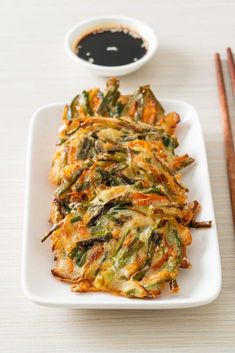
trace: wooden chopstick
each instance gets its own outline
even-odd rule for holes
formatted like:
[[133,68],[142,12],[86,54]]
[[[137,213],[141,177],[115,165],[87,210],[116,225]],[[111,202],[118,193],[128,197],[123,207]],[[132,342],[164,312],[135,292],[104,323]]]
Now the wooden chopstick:
[[234,150],[232,133],[227,99],[221,62],[220,56],[217,52],[215,55],[215,64],[217,80],[219,97],[221,113],[223,124],[224,140],[225,150],[225,154],[227,165],[227,169],[229,185],[230,190],[231,202],[233,218],[234,226],[235,224],[235,154]]
[[227,58],[230,74],[232,84],[233,92],[233,93],[235,97],[235,67],[233,55],[231,49],[232,48],[227,48]]

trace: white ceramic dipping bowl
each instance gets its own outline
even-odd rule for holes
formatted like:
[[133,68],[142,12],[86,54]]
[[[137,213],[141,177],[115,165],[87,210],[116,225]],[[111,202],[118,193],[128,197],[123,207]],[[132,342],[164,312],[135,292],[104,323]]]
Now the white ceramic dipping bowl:
[[[137,70],[150,60],[156,52],[158,44],[157,38],[153,30],[148,25],[141,21],[133,18],[120,16],[105,16],[103,17],[93,17],[79,23],[68,32],[65,38],[65,50],[69,57],[76,63],[82,65],[97,75],[109,77],[112,76],[124,76]],[[75,52],[78,41],[87,34],[95,30],[112,28],[115,27],[120,27],[127,28],[139,34],[147,44],[147,52],[141,59],[129,64],[117,66],[104,66],[91,63],[78,57]]]

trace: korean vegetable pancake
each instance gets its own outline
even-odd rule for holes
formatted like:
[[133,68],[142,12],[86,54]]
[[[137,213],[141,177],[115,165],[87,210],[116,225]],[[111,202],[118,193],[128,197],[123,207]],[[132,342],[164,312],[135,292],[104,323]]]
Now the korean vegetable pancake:
[[190,227],[210,227],[211,222],[197,222],[196,217],[200,207],[197,201],[188,202],[187,197],[188,189],[181,181],[181,171],[195,160],[187,155],[178,155],[174,152],[179,142],[174,134],[181,117],[175,112],[165,114],[164,109],[155,97],[149,86],[139,87],[132,95],[122,95],[119,90],[119,82],[115,79],[110,79],[104,92],[97,88],[85,91],[75,97],[70,104],[64,107],[57,148],[53,158],[49,179],[56,187],[49,218],[51,228],[41,241],[50,237],[55,263],[52,273],[58,279],[71,283],[72,292],[98,291],[107,292],[134,298],[152,298],[158,296],[167,282],[173,294],[178,291],[177,276],[180,268],[187,268],[191,266],[187,256],[186,251],[192,240]]

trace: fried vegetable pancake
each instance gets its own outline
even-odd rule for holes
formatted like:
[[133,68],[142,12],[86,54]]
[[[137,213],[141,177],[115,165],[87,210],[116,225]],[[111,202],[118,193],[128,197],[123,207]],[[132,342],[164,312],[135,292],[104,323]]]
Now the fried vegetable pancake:
[[59,279],[71,283],[73,292],[99,291],[110,292],[128,297],[143,298],[152,298],[160,294],[164,285],[168,283],[172,292],[176,293],[178,289],[176,278],[180,267],[186,268],[191,266],[186,254],[186,249],[191,243],[190,227],[210,227],[210,222],[197,222],[195,218],[199,209],[199,203],[195,201],[188,203],[187,198],[188,189],[180,182],[180,171],[195,161],[186,154],[179,156],[174,153],[179,143],[174,134],[175,129],[180,120],[179,115],[174,112],[166,115],[163,108],[148,86],[139,87],[132,95],[121,95],[119,91],[119,81],[111,78],[107,83],[107,87],[105,93],[95,88],[76,96],[69,106],[65,106],[62,118],[62,125],[59,131],[59,143],[53,159],[49,179],[57,187],[51,206],[50,218],[51,228],[41,241],[51,238],[56,265],[52,270],[52,274]]

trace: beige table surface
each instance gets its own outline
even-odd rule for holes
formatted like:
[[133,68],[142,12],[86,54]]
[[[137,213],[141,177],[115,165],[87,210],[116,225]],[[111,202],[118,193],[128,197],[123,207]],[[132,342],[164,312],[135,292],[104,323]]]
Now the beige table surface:
[[[100,0],[96,1],[80,0],[30,0],[14,1],[0,0],[0,120],[1,124],[0,147],[1,172],[0,193],[1,236],[0,241],[0,352],[9,353],[20,352],[24,353],[51,352],[61,353],[78,352],[214,352],[235,352],[235,238],[232,224],[223,148],[222,132],[213,65],[213,52],[218,51],[224,54],[226,46],[231,45],[235,51],[235,0],[183,0],[179,1],[167,0],[120,0],[116,1]],[[158,53],[148,65],[137,73],[122,79],[122,87],[131,90],[139,84],[150,83],[158,96],[181,99],[191,102],[197,109],[201,120],[206,142],[222,260],[223,280],[222,292],[216,301],[209,305],[193,309],[160,311],[122,311],[68,310],[39,307],[25,298],[22,292],[20,278],[26,146],[29,121],[33,112],[37,107],[51,102],[68,100],[84,87],[103,85],[105,79],[96,77],[71,62],[64,53],[63,38],[67,30],[78,21],[88,17],[102,14],[115,14],[132,15],[149,23],[158,32],[160,44]]]

